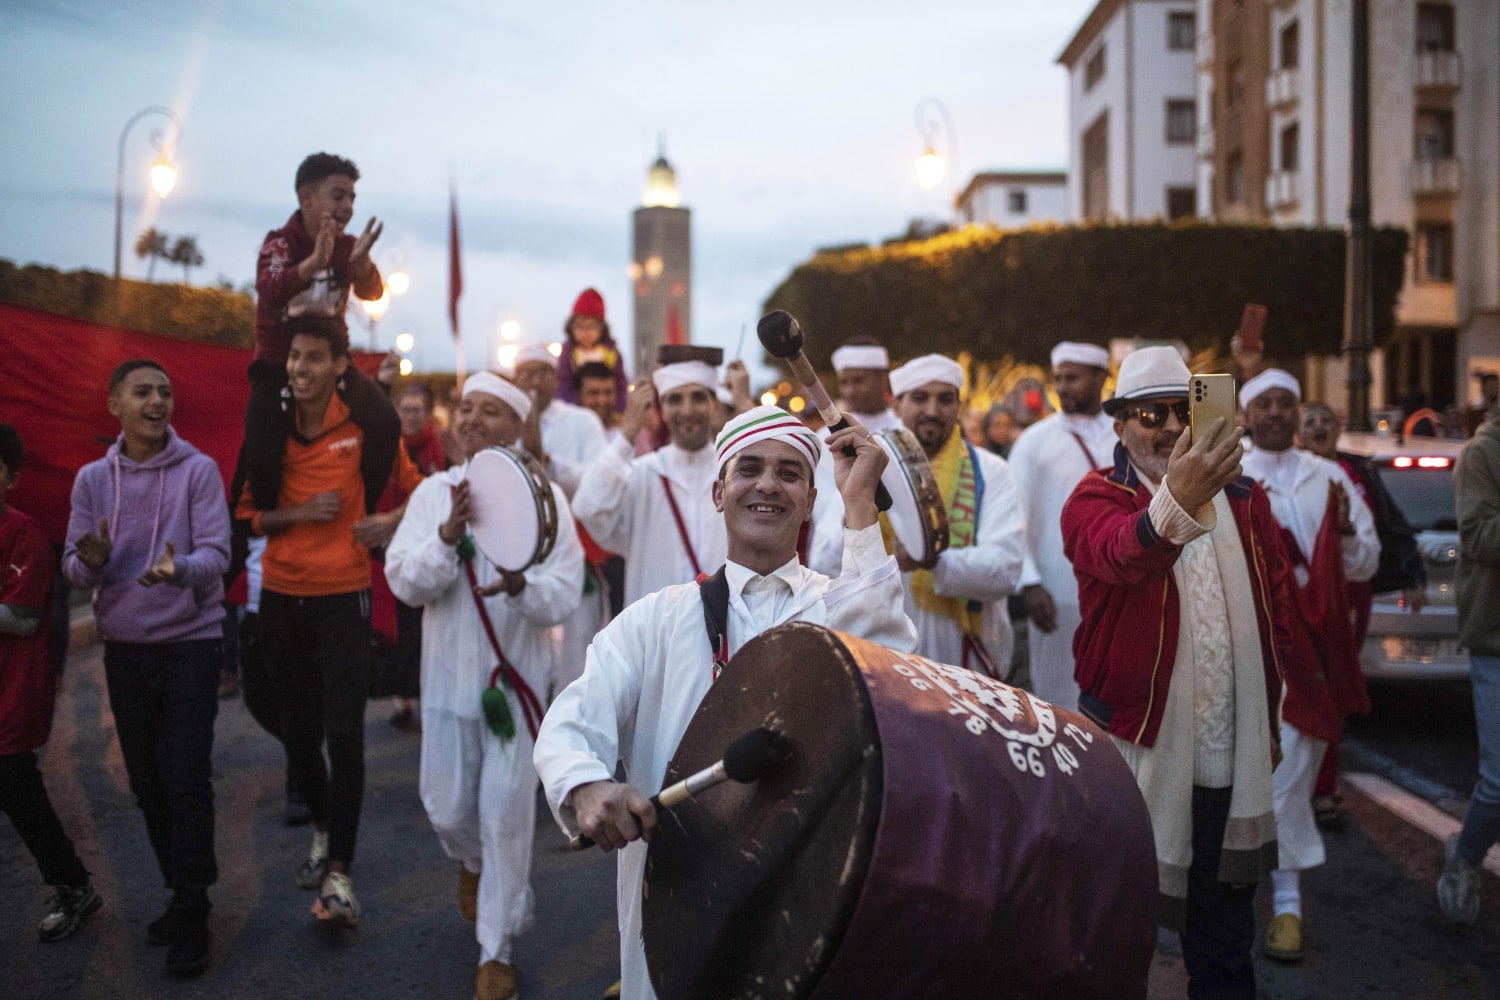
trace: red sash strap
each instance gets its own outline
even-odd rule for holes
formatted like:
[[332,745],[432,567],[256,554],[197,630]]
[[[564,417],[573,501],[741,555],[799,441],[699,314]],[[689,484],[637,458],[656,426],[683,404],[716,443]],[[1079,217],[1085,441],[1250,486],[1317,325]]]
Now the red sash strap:
[[1070,436],[1074,438],[1085,455],[1091,471],[1100,468],[1101,464],[1097,462],[1081,436],[1076,431],[1069,431]]
[[482,597],[472,560],[464,563],[470,589],[486,635],[498,661],[490,676],[490,686],[494,687],[501,680],[512,690],[520,703],[534,743],[544,712],[537,696],[524,679],[510,664],[501,647]]
[[664,476],[659,476],[669,505],[675,521],[678,532],[696,578],[704,575],[701,569],[692,545],[689,539],[684,520],[674,496],[669,480]]
[[[961,667],[1003,682],[1005,679],[998,666],[976,636],[964,635],[962,641]],[[976,663],[971,666],[971,657]]]

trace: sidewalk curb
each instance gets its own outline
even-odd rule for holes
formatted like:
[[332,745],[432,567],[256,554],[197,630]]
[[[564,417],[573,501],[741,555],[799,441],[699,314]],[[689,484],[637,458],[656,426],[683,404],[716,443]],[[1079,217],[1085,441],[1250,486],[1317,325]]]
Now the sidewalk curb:
[[[1372,802],[1402,820],[1442,842],[1449,836],[1459,831],[1462,824],[1456,819],[1424,800],[1382,777],[1374,774],[1353,772],[1345,772],[1341,778]],[[1500,877],[1500,844],[1491,847],[1485,858],[1483,868]]]

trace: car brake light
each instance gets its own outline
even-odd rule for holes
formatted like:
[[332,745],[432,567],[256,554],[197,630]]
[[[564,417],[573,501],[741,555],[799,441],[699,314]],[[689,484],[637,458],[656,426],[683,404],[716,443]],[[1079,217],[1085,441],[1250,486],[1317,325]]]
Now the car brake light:
[[1394,458],[1392,462],[1393,467],[1403,469],[1412,467],[1413,461],[1410,457],[1402,456]]
[[1451,463],[1450,459],[1446,457],[1423,457],[1418,459],[1417,463],[1420,468],[1433,469],[1441,469],[1450,467]]

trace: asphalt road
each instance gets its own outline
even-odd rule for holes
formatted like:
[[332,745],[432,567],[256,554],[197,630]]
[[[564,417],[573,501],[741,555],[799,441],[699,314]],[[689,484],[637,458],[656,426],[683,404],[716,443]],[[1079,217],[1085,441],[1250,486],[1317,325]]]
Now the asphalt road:
[[[310,835],[281,825],[282,775],[279,747],[255,727],[239,700],[222,701],[215,753],[220,881],[213,893],[214,964],[198,979],[177,982],[162,971],[163,952],[143,944],[144,926],[167,900],[126,782],[103,688],[98,650],[83,650],[71,660],[43,770],[57,807],[106,903],[73,939],[49,945],[38,944],[33,929],[46,896],[29,855],[7,822],[0,827],[0,998],[471,997],[477,947],[455,904],[456,867],[441,854],[414,789],[419,739],[385,725],[386,705],[371,706],[367,728],[368,777],[355,882],[366,916],[353,932],[317,925],[307,912],[312,897],[291,882]],[[1500,879],[1485,875],[1485,914],[1473,929],[1451,930],[1440,919],[1432,890],[1442,860],[1440,843],[1349,788],[1345,791],[1350,824],[1327,838],[1329,862],[1305,877],[1306,960],[1291,966],[1256,960],[1263,998],[1491,998],[1500,996]],[[537,920],[517,950],[525,998],[595,998],[616,976],[618,940],[613,917],[614,862],[598,851],[570,855],[545,810],[539,811],[533,881]],[[1186,996],[1180,957],[1160,953],[1153,964],[1151,998]]]

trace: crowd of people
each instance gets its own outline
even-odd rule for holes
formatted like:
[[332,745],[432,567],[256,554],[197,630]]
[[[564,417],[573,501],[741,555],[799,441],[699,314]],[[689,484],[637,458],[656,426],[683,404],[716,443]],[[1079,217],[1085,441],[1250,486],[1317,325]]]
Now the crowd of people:
[[[1425,580],[1410,528],[1359,457],[1338,452],[1338,420],[1287,372],[1267,367],[1241,384],[1241,418],[1190,431],[1189,370],[1175,347],[1141,347],[1114,368],[1104,347],[1063,341],[1051,352],[1051,376],[964,433],[964,368],[936,353],[893,366],[885,345],[852,337],[831,356],[849,426],[829,434],[776,407],[753,404],[745,366],[679,360],[629,380],[599,292],[585,289],[566,318],[561,356],[526,347],[510,371],[470,375],[440,423],[427,386],[392,393],[352,365],[344,313],[349,296],[378,297],[377,220],[350,234],[358,169],[321,152],[306,159],[293,179],[299,207],[260,249],[256,337],[243,449],[231,483],[173,427],[172,375],[155,359],[121,363],[105,390],[119,438],[77,475],[62,572],[69,586],[92,591],[119,748],[170,898],[143,934],[176,974],[198,973],[211,961],[210,890],[217,878],[211,757],[225,639],[225,591],[235,592],[243,700],[286,751],[287,821],[311,823],[307,855],[288,860],[288,876],[313,893],[312,917],[348,928],[362,922],[353,873],[364,787],[364,730],[373,673],[398,700],[392,722],[421,732],[418,793],[443,850],[457,865],[455,899],[477,942],[476,998],[517,996],[516,942],[532,920],[531,853],[538,781],[561,828],[619,853],[622,995],[651,996],[641,932],[641,883],[664,772],[702,696],[748,639],[786,621],[821,623],[901,651],[1025,684],[1048,703],[1093,720],[1127,762],[1153,820],[1162,925],[1180,931],[1191,996],[1254,996],[1254,887],[1267,875],[1273,891],[1263,953],[1294,962],[1303,952],[1300,873],[1325,859],[1320,827],[1338,821],[1336,752],[1345,717],[1368,709],[1358,658],[1373,593],[1401,589],[1416,612]],[[103,904],[48,799],[35,754],[49,732],[56,679],[45,655],[51,560],[35,522],[4,502],[24,464],[20,436],[0,425],[0,802],[55,891],[37,931],[46,942],[70,935]],[[1449,842],[1437,898],[1448,919],[1472,923],[1478,911],[1478,863],[1500,832],[1500,412],[1492,409],[1458,463],[1459,609],[1480,721],[1481,775],[1462,833]],[[504,446],[544,473],[551,545],[521,569],[500,568],[476,548],[473,459]],[[908,433],[935,480],[948,527],[947,546],[912,553],[876,507],[876,487],[889,460],[878,436]],[[377,670],[375,632],[387,633],[387,662]]]

